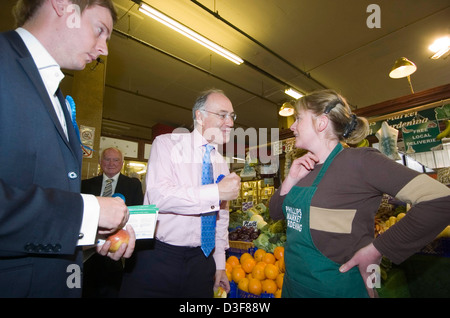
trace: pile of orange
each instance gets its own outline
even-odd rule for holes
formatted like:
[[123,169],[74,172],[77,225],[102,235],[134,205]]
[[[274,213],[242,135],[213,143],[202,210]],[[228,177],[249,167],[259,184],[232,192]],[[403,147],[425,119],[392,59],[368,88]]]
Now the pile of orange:
[[274,294],[274,298],[280,298],[285,269],[284,258],[284,247],[280,246],[275,248],[273,253],[267,252],[262,249],[257,249],[253,256],[249,253],[243,253],[239,258],[233,255],[229,257],[226,262],[226,271],[229,281],[234,281],[242,291],[258,295],[264,292]]

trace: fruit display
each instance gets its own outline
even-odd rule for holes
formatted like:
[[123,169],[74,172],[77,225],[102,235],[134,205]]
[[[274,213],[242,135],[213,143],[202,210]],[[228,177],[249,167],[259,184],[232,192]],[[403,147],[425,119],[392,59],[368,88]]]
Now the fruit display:
[[277,221],[271,221],[265,226],[260,230],[260,234],[257,239],[253,241],[254,245],[258,248],[263,249],[268,252],[274,252],[275,249],[280,246],[284,246],[286,239],[286,224],[285,220],[281,220]]
[[257,239],[260,234],[259,230],[253,227],[251,227],[244,226],[236,229],[229,233],[229,240],[234,241],[243,241],[250,242],[256,239]]
[[257,249],[252,256],[250,252],[245,252],[239,257],[235,255],[229,256],[226,261],[226,273],[230,283],[236,285],[240,295],[246,298],[255,298],[259,297],[272,298],[280,298],[285,269],[284,260],[284,247],[280,246],[275,249],[273,253],[267,252],[262,249]]
[[[284,246],[286,239],[286,222],[283,220],[275,221],[270,218],[269,209],[262,203],[245,211],[240,210],[230,213],[229,234],[229,241],[241,241],[252,242],[256,247],[264,250],[273,253],[275,248],[279,246]],[[243,226],[246,222],[256,226]]]

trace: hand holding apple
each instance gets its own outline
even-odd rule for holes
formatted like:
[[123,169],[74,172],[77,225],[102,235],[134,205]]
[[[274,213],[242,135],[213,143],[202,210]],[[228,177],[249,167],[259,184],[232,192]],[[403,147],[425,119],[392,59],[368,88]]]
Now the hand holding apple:
[[107,237],[106,241],[111,243],[111,244],[108,251],[112,253],[116,252],[120,247],[123,243],[128,244],[129,242],[130,235],[129,234],[126,230],[122,229],[120,230],[119,230],[113,234]]
[[[122,230],[129,235],[128,242],[124,241],[118,242],[113,243],[108,237],[103,245],[97,245],[97,251],[100,255],[107,256],[114,260],[118,260],[123,257],[127,258],[131,257],[135,247],[136,238],[135,233],[131,225],[127,225],[126,230]],[[117,243],[118,249],[114,252],[115,248],[113,247],[112,251],[110,251],[111,246]],[[118,236],[123,238],[119,240],[125,239],[126,235],[122,234]],[[121,231],[120,229],[117,233]]]

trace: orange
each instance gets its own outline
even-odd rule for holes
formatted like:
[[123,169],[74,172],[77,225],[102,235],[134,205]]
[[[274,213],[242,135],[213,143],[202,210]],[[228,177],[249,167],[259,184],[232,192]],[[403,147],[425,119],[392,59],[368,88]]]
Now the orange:
[[254,267],[251,274],[252,274],[252,277],[259,280],[263,280],[265,279],[264,266],[262,263],[259,263],[254,266]]
[[225,270],[229,272],[231,272],[232,268],[233,268],[231,264],[230,263],[226,263],[225,266]]
[[281,289],[279,289],[275,292],[274,297],[277,298],[281,298]]
[[271,253],[267,253],[263,256],[262,261],[265,262],[267,264],[274,264],[275,262],[275,256]]
[[250,255],[252,254],[250,254],[246,252],[247,253],[243,253],[240,258],[240,264],[242,265],[244,261],[250,258],[254,258]]
[[234,255],[230,256],[227,260],[226,263],[229,263],[232,267],[236,267],[235,266],[240,264],[239,259],[235,256]]
[[262,261],[262,257],[266,254],[266,251],[262,249],[257,249],[254,254],[254,259],[258,262]]
[[278,288],[274,280],[270,279],[265,279],[267,280],[262,281],[261,285],[262,287],[262,292],[264,292],[274,294],[277,290]]
[[284,274],[285,273],[281,273],[277,276],[276,281],[275,279],[278,288],[281,289],[283,284]]
[[273,253],[276,259],[279,260],[284,257],[284,248],[283,246],[279,246],[275,248]]
[[244,278],[245,278],[245,272],[241,267],[235,266],[237,267],[234,267],[231,273],[231,276],[233,280],[235,283],[239,283],[240,280]]
[[251,273],[253,269],[256,264],[256,261],[252,258],[248,258],[242,262],[242,264],[241,266],[246,273]]
[[238,288],[246,292],[249,292],[248,287],[249,283],[249,279],[247,278],[243,278],[239,281],[238,286]]
[[248,273],[246,276],[246,278],[250,279],[249,280],[253,278],[252,273]]
[[279,270],[277,266],[273,264],[267,264],[264,269],[264,271],[266,278],[274,280],[276,279],[279,273]]
[[254,278],[250,280],[249,279],[248,290],[249,292],[256,295],[260,295],[262,291],[262,285],[260,280]]
[[259,262],[258,261],[256,265],[258,265],[264,268],[264,267],[268,264],[262,261]]

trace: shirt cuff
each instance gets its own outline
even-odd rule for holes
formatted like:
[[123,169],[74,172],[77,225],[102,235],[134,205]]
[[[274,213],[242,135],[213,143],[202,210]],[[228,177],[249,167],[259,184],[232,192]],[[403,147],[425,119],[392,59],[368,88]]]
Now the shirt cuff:
[[220,210],[220,204],[218,186],[217,184],[208,184],[210,185],[205,185],[201,186],[200,195],[200,199],[201,205],[200,209],[201,213],[206,213]]
[[94,195],[85,194],[81,194],[84,203],[83,216],[78,243],[77,244],[78,246],[93,245],[96,243],[96,239],[98,226],[99,216],[100,207],[96,198]]

